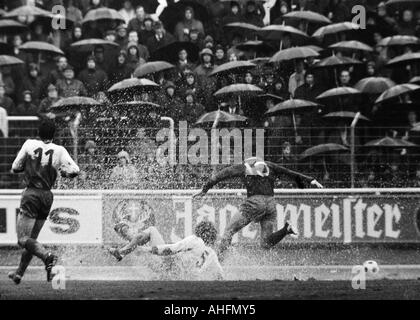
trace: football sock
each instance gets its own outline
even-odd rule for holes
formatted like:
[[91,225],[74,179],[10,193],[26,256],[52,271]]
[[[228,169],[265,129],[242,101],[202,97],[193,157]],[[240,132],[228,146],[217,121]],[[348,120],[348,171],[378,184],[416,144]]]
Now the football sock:
[[21,258],[20,263],[16,272],[16,274],[22,277],[24,277],[23,276],[33,257],[33,256],[29,251],[25,249],[21,256]]
[[48,255],[48,253],[45,249],[40,243],[35,240],[31,238],[30,238],[26,241],[25,245],[25,249],[30,253],[35,256],[39,258],[44,262]]
[[129,244],[122,248],[118,250],[120,254],[120,255],[124,256],[129,254],[135,250],[138,246],[140,246],[144,245],[148,243],[150,239],[150,237],[148,234],[144,233],[140,233],[140,234],[134,237],[129,243]]
[[287,226],[284,227],[284,228],[278,231],[273,233],[269,236],[267,237],[266,241],[267,245],[271,247],[275,245],[284,239],[288,234]]

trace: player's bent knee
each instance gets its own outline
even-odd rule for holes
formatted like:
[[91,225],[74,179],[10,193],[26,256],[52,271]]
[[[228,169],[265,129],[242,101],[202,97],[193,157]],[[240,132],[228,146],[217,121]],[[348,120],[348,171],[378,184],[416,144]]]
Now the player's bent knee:
[[26,244],[29,239],[29,237],[25,236],[24,237],[20,237],[18,240],[18,244],[21,248],[25,248]]

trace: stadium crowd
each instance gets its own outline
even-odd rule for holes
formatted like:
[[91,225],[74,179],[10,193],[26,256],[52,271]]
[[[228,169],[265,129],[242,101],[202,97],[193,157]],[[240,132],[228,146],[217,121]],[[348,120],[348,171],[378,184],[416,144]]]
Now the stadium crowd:
[[[356,128],[356,187],[420,187],[420,168],[417,164],[418,123],[420,58],[420,1],[392,0],[388,3],[375,0],[275,0],[261,1],[189,0],[169,1],[164,9],[157,0],[38,0],[32,4],[17,0],[0,1],[2,9],[0,23],[0,72],[0,139],[27,138],[21,129],[27,123],[20,121],[14,127],[8,116],[34,116],[56,120],[60,128],[58,140],[72,151],[77,126],[77,160],[83,172],[76,182],[69,185],[59,182],[58,188],[194,188],[200,185],[201,177],[210,173],[214,167],[185,165],[163,166],[156,162],[156,132],[165,126],[160,117],[172,117],[177,128],[179,121],[187,121],[191,127],[205,114],[220,110],[237,117],[235,122],[221,123],[220,127],[265,128],[265,157],[316,176],[327,186],[349,187],[351,157],[348,152],[334,152],[332,144],[342,146],[348,151],[351,145],[351,124],[357,112],[362,113]],[[75,108],[64,109],[56,107],[61,98],[88,97],[99,103],[95,106]],[[286,113],[264,114],[290,98],[313,103],[312,108],[288,108]],[[64,5],[66,29],[52,28],[53,17],[49,14],[55,5]],[[7,158],[3,157],[6,164],[0,172],[0,188],[16,187],[7,171]],[[366,21],[360,20],[355,25],[352,7],[363,4],[367,11]],[[154,81],[130,87],[127,79],[144,78]],[[320,150],[300,161],[306,149],[322,145]],[[303,55],[287,49],[305,48]],[[228,88],[231,94],[215,94],[219,90]],[[383,92],[388,93],[379,104],[377,100]],[[22,64],[10,59],[19,58]]]

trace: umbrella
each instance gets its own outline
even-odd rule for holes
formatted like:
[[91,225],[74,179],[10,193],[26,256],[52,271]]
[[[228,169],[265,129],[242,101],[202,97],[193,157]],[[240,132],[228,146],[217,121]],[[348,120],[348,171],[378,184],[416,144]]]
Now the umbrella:
[[258,32],[264,39],[269,40],[280,40],[280,50],[282,47],[282,38],[287,34],[291,36],[294,42],[304,42],[309,39],[309,36],[304,32],[291,26],[283,25],[270,25],[263,28]]
[[331,56],[326,58],[320,61],[313,66],[315,68],[336,68],[342,66],[347,66],[359,64],[363,63],[358,60],[347,57],[340,57],[333,55]]
[[223,26],[224,29],[226,29],[227,34],[231,34],[233,35],[238,34],[246,38],[255,38],[258,33],[261,29],[261,28],[252,24],[241,22],[233,22],[235,23],[230,23]]
[[415,61],[419,61],[420,59],[420,53],[418,52],[414,53],[409,53],[398,56],[387,63],[387,66],[398,66],[402,64],[409,64]]
[[0,66],[10,66],[22,64],[24,63],[23,61],[13,56],[4,55],[0,55]]
[[233,85],[226,86],[219,90],[214,93],[214,96],[217,97],[228,95],[236,95],[238,96],[250,94],[255,94],[263,92],[264,91],[260,88],[254,85],[246,84],[231,84]]
[[57,47],[51,44],[45,42],[35,41],[29,41],[19,47],[20,50],[35,53],[45,52],[54,54],[59,55],[64,55],[63,51]]
[[340,88],[335,88],[328,90],[324,92],[316,98],[316,99],[320,100],[325,99],[336,97],[359,95],[363,92],[351,87],[338,87]]
[[373,52],[374,50],[373,48],[359,41],[343,41],[329,46],[329,48],[336,49],[341,49],[355,51],[360,51]]
[[121,102],[113,105],[116,107],[121,108],[128,108],[135,107],[143,110],[150,109],[157,109],[161,108],[161,106],[155,103],[142,101],[131,101],[127,102]]
[[[353,112],[345,111],[341,111],[339,112],[335,112],[329,113],[323,116],[323,118],[332,119],[347,119],[345,118],[351,119],[351,120],[355,118],[357,113]],[[359,119],[362,120],[366,121],[370,121],[370,119],[362,115],[360,115]]]
[[316,103],[310,101],[298,99],[290,99],[280,103],[276,105],[265,113],[267,117],[268,116],[272,116],[286,114],[291,114],[294,126],[295,133],[297,136],[297,129],[295,115],[297,113],[301,113],[312,110],[316,108],[320,107],[320,105]]
[[364,145],[366,147],[387,148],[405,148],[415,147],[419,146],[415,144],[401,139],[396,139],[388,137],[383,138],[375,140],[369,142]]
[[243,116],[235,114],[231,114],[220,110],[217,110],[203,115],[197,120],[196,125],[198,124],[213,123],[213,128],[217,127],[217,124],[220,123],[242,122],[246,122],[247,118]]
[[266,43],[262,41],[256,40],[252,41],[248,41],[237,45],[236,48],[237,49],[241,51],[248,51],[255,52],[255,56],[257,53],[261,54],[265,55],[265,56],[275,51],[275,49]]
[[226,63],[225,63],[215,68],[210,74],[210,76],[219,76],[229,74],[236,74],[244,72],[248,70],[250,70],[256,67],[256,64],[246,61],[234,61]]
[[10,35],[15,34],[19,34],[25,32],[28,28],[27,26],[18,22],[14,20],[6,19],[2,20],[0,20],[0,33],[3,34]]
[[152,62],[149,62],[142,65],[137,68],[134,72],[134,77],[139,78],[141,78],[147,75],[173,69],[175,66],[164,61],[156,61]]
[[322,27],[315,31],[313,35],[311,36],[321,38],[327,35],[340,33],[341,32],[357,30],[361,29],[359,25],[351,22],[342,22],[340,23],[330,24],[330,25]]
[[265,103],[268,100],[273,100],[276,104],[284,101],[285,100],[281,97],[273,94],[267,94],[269,93],[261,95],[260,95],[257,97],[256,97],[260,102],[262,99]]
[[297,59],[304,59],[310,57],[315,57],[319,56],[319,53],[312,49],[308,47],[295,47],[293,48],[286,49],[278,52],[270,59],[270,62],[276,62],[287,61]]
[[403,94],[408,93],[419,90],[420,86],[419,85],[411,84],[401,84],[393,87],[392,87],[381,94],[375,102],[376,104],[381,103],[400,96]]
[[405,35],[396,35],[391,37],[387,37],[381,40],[378,44],[378,46],[384,46],[382,47],[393,46],[397,46],[416,45],[420,45],[420,40],[418,37]]
[[64,110],[73,109],[79,109],[82,107],[91,107],[98,106],[102,105],[102,104],[92,98],[75,96],[73,97],[63,98],[58,101],[54,104],[52,105],[52,109],[55,110],[61,110],[66,109]]
[[97,8],[99,9],[94,9],[87,12],[87,13],[82,21],[82,25],[89,22],[100,21],[102,20],[107,21],[115,21],[121,23],[125,23],[125,20],[120,13],[113,9],[107,8]]
[[117,49],[119,48],[119,45],[113,42],[105,40],[99,39],[86,39],[84,40],[78,41],[71,44],[71,48],[72,48],[79,52],[93,52],[97,46],[110,47]]
[[184,19],[184,13],[186,7],[192,7],[194,11],[194,15],[195,19],[199,20],[204,23],[208,21],[210,17],[209,13],[205,5],[202,1],[196,0],[182,0],[171,4],[166,7],[162,12],[159,18],[166,27],[169,32],[173,32],[175,28],[176,24]]
[[322,156],[327,154],[331,154],[345,152],[350,151],[348,148],[342,145],[333,143],[329,143],[327,144],[323,144],[312,147],[304,151],[300,156],[300,160],[307,159],[305,158],[316,156]]
[[413,77],[410,81],[411,84],[420,84],[420,76],[415,76],[417,77]]
[[197,61],[199,57],[199,50],[198,46],[190,42],[178,42],[176,41],[162,47],[151,53],[150,61],[165,61],[171,63],[176,63],[178,60],[178,53],[182,50],[186,50],[188,54],[188,60],[193,61]]
[[157,90],[159,89],[159,85],[152,81],[147,79],[129,78],[131,79],[126,79],[113,85],[112,87],[108,89],[108,92],[116,92],[125,90],[130,89],[140,89],[138,88],[149,90]]
[[309,48],[317,52],[320,52],[324,50],[323,48],[315,45],[305,45],[307,46],[302,46],[308,48]]
[[53,17],[52,13],[46,10],[30,5],[25,5],[14,9],[9,12],[8,12],[2,17],[7,18],[13,18],[26,17],[28,21],[28,23],[31,23],[34,17],[42,16],[47,17]]
[[320,24],[332,24],[331,20],[324,16],[318,13],[311,11],[293,11],[283,15],[284,20],[285,19],[289,19],[304,20],[308,22]]
[[380,94],[384,92],[386,90],[396,85],[391,79],[382,77],[370,77],[360,80],[355,86],[355,88],[360,91],[364,93],[371,94]]

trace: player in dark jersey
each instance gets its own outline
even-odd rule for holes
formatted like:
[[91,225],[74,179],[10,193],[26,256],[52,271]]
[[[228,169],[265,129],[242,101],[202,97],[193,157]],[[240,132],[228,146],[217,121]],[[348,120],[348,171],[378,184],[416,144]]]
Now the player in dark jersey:
[[17,223],[17,233],[19,246],[24,249],[19,266],[16,271],[9,274],[9,278],[13,280],[16,284],[19,284],[33,256],[40,258],[44,262],[47,273],[47,281],[51,281],[52,277],[52,270],[57,261],[57,257],[45,249],[37,240],[40,232],[49,214],[53,201],[53,196],[51,189],[54,185],[58,172],[64,177],[73,178],[77,176],[79,172],[79,168],[71,158],[65,148],[52,143],[55,132],[55,125],[51,122],[47,121],[41,123],[39,127],[39,134],[40,140],[27,140],[22,147],[13,163],[12,168],[12,173],[24,173],[24,180],[26,187],[23,192],[20,206],[20,210]]
[[194,198],[199,198],[203,196],[214,186],[219,182],[232,178],[241,178],[247,190],[247,199],[241,206],[240,213],[233,217],[224,234],[218,249],[219,258],[223,259],[223,254],[230,244],[234,235],[243,228],[252,222],[259,222],[261,226],[261,246],[268,249],[274,246],[289,234],[297,234],[296,230],[287,221],[282,230],[274,232],[274,226],[276,222],[277,213],[276,208],[276,202],[274,198],[274,188],[276,179],[283,174],[294,178],[299,188],[303,188],[306,181],[319,188],[324,188],[321,184],[313,178],[288,169],[275,163],[264,161],[258,158],[245,159],[244,164],[234,165],[224,169],[210,178],[203,188],[201,192],[194,196]]

